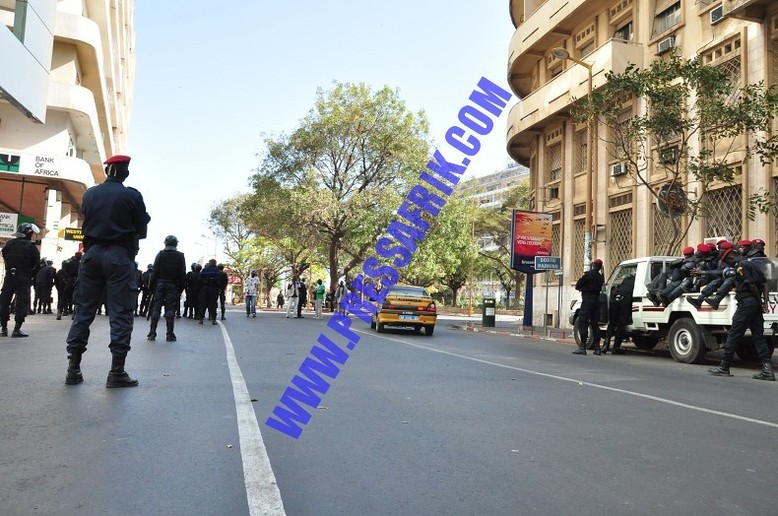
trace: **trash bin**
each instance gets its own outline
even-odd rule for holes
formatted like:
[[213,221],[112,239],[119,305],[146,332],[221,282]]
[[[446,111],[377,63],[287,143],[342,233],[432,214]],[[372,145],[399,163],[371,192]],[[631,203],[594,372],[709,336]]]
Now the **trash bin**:
[[495,313],[496,303],[495,298],[484,298],[483,301],[482,324],[483,327],[495,327]]

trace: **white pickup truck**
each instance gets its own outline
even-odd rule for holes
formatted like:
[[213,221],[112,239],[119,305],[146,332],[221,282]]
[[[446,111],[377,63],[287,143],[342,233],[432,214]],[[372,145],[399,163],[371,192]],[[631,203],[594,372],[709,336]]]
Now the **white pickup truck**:
[[[735,312],[736,302],[732,291],[721,303],[717,310],[704,303],[699,310],[687,300],[689,296],[698,296],[698,292],[683,294],[666,307],[656,306],[647,298],[647,286],[670,262],[677,261],[678,257],[656,256],[626,260],[617,266],[604,286],[600,298],[601,303],[600,324],[603,334],[607,327],[608,305],[611,298],[611,290],[619,286],[625,277],[634,274],[635,278],[632,301],[632,322],[627,329],[627,336],[638,349],[651,350],[661,341],[665,341],[672,356],[676,361],[687,363],[697,363],[709,352],[723,347]],[[778,262],[767,259],[765,273],[768,279],[769,295],[768,312],[764,316],[765,336],[769,345],[773,350],[778,339]],[[748,334],[737,350],[738,357],[746,361],[759,361],[754,346]],[[574,329],[575,340],[580,344],[580,335],[578,329],[578,315],[581,299],[572,301],[569,320]],[[590,330],[587,347],[593,347],[593,338]]]

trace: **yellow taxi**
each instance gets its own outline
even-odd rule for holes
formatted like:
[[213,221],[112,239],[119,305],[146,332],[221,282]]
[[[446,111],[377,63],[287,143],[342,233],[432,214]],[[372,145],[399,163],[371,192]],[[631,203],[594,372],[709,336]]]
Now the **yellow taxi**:
[[432,336],[437,316],[435,303],[423,287],[404,285],[395,285],[390,287],[387,295],[380,309],[371,322],[371,327],[381,334],[387,326],[412,327],[417,334],[424,328],[426,336]]

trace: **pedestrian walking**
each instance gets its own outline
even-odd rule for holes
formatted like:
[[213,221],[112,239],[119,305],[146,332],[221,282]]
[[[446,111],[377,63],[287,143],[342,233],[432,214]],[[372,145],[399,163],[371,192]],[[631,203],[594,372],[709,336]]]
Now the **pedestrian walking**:
[[314,318],[321,318],[322,314],[322,304],[324,300],[326,289],[321,279],[317,280],[317,286],[314,293],[315,314]]
[[153,293],[150,309],[150,329],[147,336],[147,340],[155,340],[157,327],[163,306],[166,323],[166,341],[171,342],[177,340],[174,331],[175,318],[179,297],[185,286],[186,276],[186,261],[183,253],[177,250],[178,240],[174,235],[168,235],[164,241],[165,248],[157,254],[153,267],[153,272],[150,278],[149,287]]
[[90,327],[95,317],[97,306],[104,290],[109,313],[111,366],[106,383],[108,388],[137,386],[139,382],[125,371],[126,357],[131,348],[130,343],[134,319],[134,292],[138,287],[135,283],[135,268],[134,259],[138,251],[139,240],[146,237],[148,224],[150,220],[142,195],[137,190],[122,185],[129,174],[130,156],[115,155],[105,161],[106,180],[101,184],[87,189],[82,200],[84,245],[85,253],[82,258],[75,295],[75,314],[67,339],[68,364],[66,384],[71,385],[84,381],[80,367],[82,356],[86,350],[90,333]]
[[736,350],[743,340],[746,330],[750,330],[752,339],[762,365],[762,371],[751,377],[760,380],[775,381],[772,365],[772,350],[767,344],[764,334],[764,319],[763,315],[768,309],[768,293],[766,287],[766,278],[757,265],[753,262],[732,251],[727,258],[727,262],[734,267],[733,272],[728,272],[724,275],[734,274],[737,306],[727,337],[721,362],[719,366],[707,370],[709,374],[717,376],[730,376],[730,366]]
[[293,279],[292,283],[289,283],[286,290],[288,303],[286,313],[286,318],[290,318],[290,314],[295,314],[297,306],[298,299],[297,282]]
[[245,286],[246,317],[256,317],[256,305],[259,288],[259,279],[255,270],[252,270],[249,278],[246,279]]
[[283,293],[279,291],[276,301],[277,303],[277,309],[283,309],[285,304],[285,299]]
[[33,273],[40,260],[40,254],[36,245],[32,240],[32,235],[41,232],[35,224],[29,223],[21,223],[12,239],[8,240],[0,252],[5,266],[5,276],[0,294],[0,336],[4,337],[8,336],[8,324],[10,317],[12,298],[15,297],[14,328],[11,333],[11,337],[20,338],[30,336],[21,329],[30,308],[30,290],[32,285]]
[[579,349],[573,351],[573,354],[586,355],[586,348],[588,340],[589,327],[591,326],[593,333],[595,347],[594,354],[601,355],[600,340],[599,315],[600,309],[599,297],[604,281],[602,270],[603,263],[601,259],[596,259],[591,262],[590,270],[584,273],[582,277],[576,283],[575,288],[581,292],[582,298],[582,303],[578,318],[578,322],[580,341]]

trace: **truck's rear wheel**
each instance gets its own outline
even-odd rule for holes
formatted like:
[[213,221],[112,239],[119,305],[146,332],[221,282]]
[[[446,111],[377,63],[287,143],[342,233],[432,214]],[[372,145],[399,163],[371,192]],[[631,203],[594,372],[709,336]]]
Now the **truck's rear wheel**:
[[676,361],[684,363],[697,363],[704,357],[707,352],[701,331],[692,319],[688,318],[682,318],[675,321],[671,327],[668,336],[668,347],[672,356]]
[[632,336],[631,339],[635,347],[641,350],[650,350],[657,346],[658,340],[656,337],[644,336]]
[[[574,338],[578,346],[581,347],[581,338],[580,333],[581,317],[576,318],[574,325]],[[585,348],[588,349],[592,349],[594,346],[593,328],[590,324],[589,327],[587,342]]]

